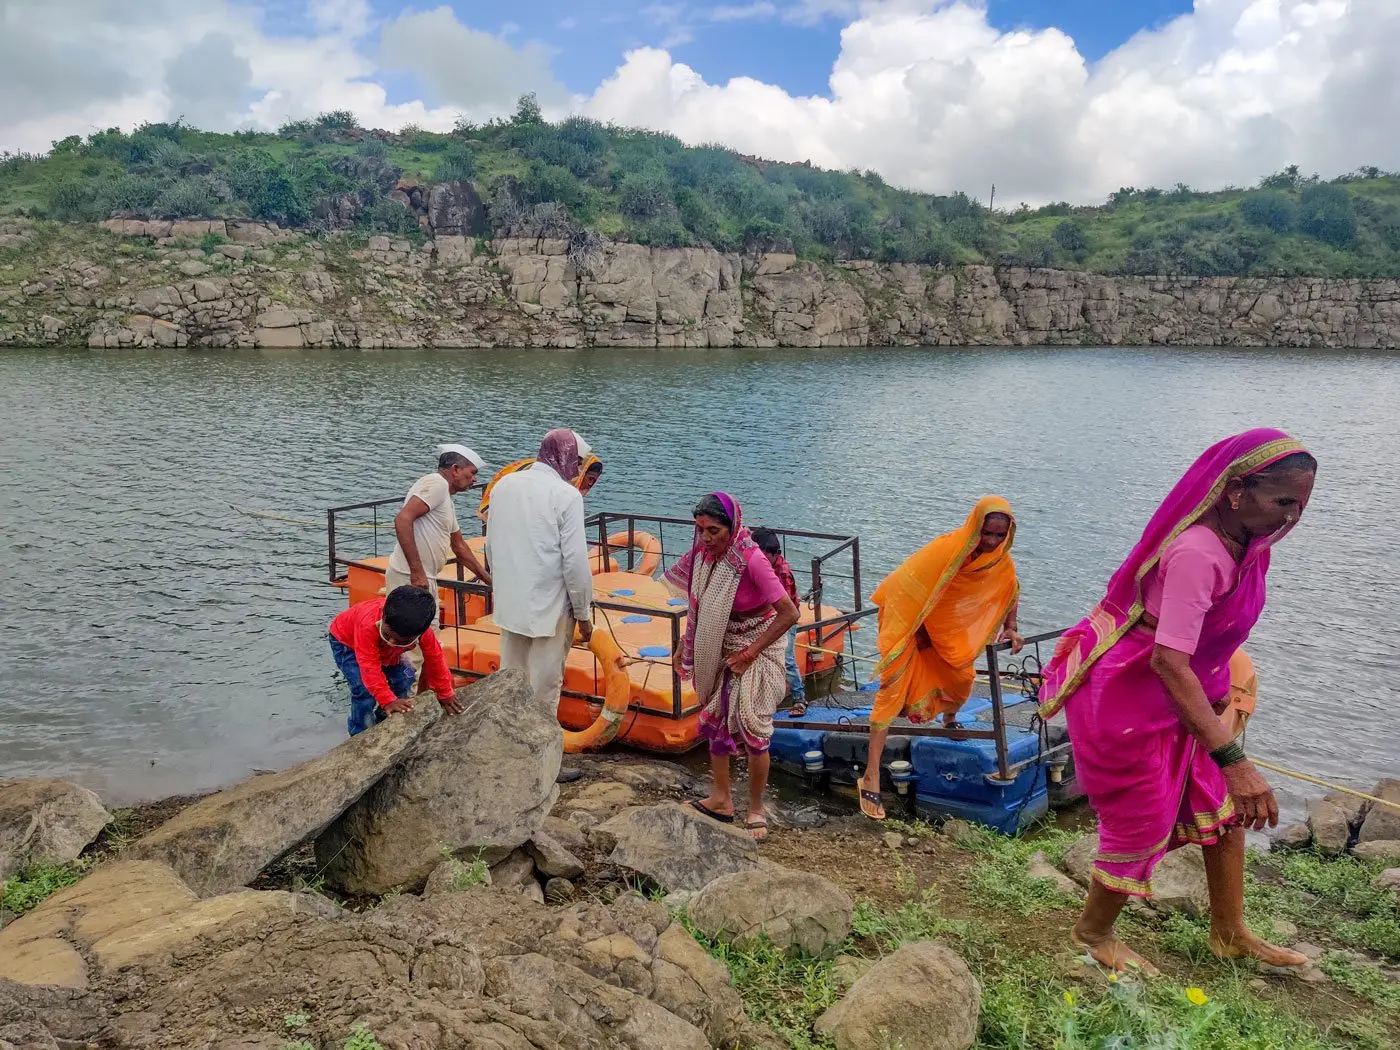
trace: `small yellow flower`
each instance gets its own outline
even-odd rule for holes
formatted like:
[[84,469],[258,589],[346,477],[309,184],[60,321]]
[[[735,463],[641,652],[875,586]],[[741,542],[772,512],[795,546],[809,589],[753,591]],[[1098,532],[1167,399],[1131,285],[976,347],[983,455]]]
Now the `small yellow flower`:
[[1198,1007],[1206,1005],[1210,1000],[1207,994],[1200,987],[1191,987],[1185,990],[1186,997],[1190,1003]]
[[1070,1007],[1074,1007],[1076,1000],[1074,994],[1070,991],[1066,990],[1063,994],[1064,1000]]
[[1110,983],[1114,983],[1118,982],[1119,978],[1119,974],[1116,972],[1111,972],[1108,976],[1108,980]]

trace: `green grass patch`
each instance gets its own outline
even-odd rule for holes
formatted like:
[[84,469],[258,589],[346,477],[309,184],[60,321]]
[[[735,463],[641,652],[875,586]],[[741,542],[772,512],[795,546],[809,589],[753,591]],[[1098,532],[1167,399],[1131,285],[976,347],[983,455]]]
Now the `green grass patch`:
[[[811,1031],[815,1021],[841,997],[833,956],[839,953],[879,958],[914,940],[941,939],[957,950],[981,983],[983,998],[976,1047],[982,1050],[1395,1050],[1383,1021],[1364,1012],[1329,1027],[1316,1024],[1291,1003],[1259,996],[1247,983],[1258,975],[1251,966],[1219,967],[1207,949],[1208,923],[1177,915],[1151,927],[1158,944],[1208,968],[1197,984],[1164,978],[1148,982],[1106,976],[1096,967],[1085,965],[1079,978],[1044,951],[1018,951],[1012,934],[998,932],[987,922],[945,917],[937,891],[912,892],[913,881],[896,877],[905,900],[892,904],[862,898],[855,903],[851,938],[824,958],[793,957],[767,944],[741,949],[696,937],[729,970],[751,1020],[769,1026],[797,1050],[829,1050],[831,1044]],[[1037,838],[1009,839],[981,831],[959,834],[958,845],[976,858],[967,883],[973,904],[1000,918],[1010,913],[1028,918],[1067,903],[1044,884],[1025,876],[1025,862],[1038,849],[1056,862],[1075,836],[1052,830]],[[1292,883],[1250,877],[1252,924],[1268,935],[1266,909],[1314,893],[1352,908],[1375,907],[1368,881],[1353,871],[1333,872],[1321,861],[1291,864]],[[1380,971],[1334,952],[1321,964],[1338,984],[1385,1012],[1400,1007],[1400,990]],[[926,826],[898,824],[893,829],[918,837],[931,833]],[[1124,916],[1127,936],[1143,932],[1141,922]]]
[[67,864],[34,863],[27,866],[14,876],[6,880],[0,893],[0,909],[18,915],[28,911],[61,889],[79,881],[85,873],[88,865],[84,860]]
[[1349,857],[1330,859],[1311,853],[1297,853],[1280,859],[1251,854],[1246,903],[1253,926],[1272,916],[1285,917],[1305,928],[1313,929],[1342,944],[1374,952],[1400,961],[1400,899],[1392,892],[1374,887],[1373,879],[1385,866],[1380,862],[1365,862]]

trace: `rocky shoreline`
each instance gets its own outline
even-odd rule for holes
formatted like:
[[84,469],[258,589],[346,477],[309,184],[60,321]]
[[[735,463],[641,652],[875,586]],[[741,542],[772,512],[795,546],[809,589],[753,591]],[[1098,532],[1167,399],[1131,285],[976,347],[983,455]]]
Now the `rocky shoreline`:
[[[702,1050],[706,1047],[964,1050],[974,1046],[1047,1045],[1083,996],[1082,1025],[1120,1010],[1114,1025],[1176,1026],[1182,988],[1239,1002],[1211,1013],[1224,1046],[1264,1047],[1281,1032],[1319,1032],[1361,1019],[1380,1030],[1370,1047],[1400,1037],[1396,1014],[1372,1011],[1400,996],[1400,943],[1386,940],[1400,908],[1384,872],[1366,892],[1372,927],[1350,934],[1334,914],[1395,857],[1334,860],[1344,893],[1322,888],[1313,851],[1256,862],[1254,880],[1270,886],[1271,930],[1317,960],[1304,974],[1239,976],[1233,967],[1170,954],[1206,911],[1199,849],[1178,850],[1162,867],[1158,895],[1137,910],[1131,935],[1159,958],[1170,982],[1129,1001],[1070,949],[1065,935],[1082,894],[1095,837],[1050,831],[1035,843],[1006,839],[953,820],[941,829],[775,806],[771,839],[762,844],[681,804],[701,787],[684,767],[634,756],[564,756],[551,713],[531,710],[523,677],[505,672],[459,691],[467,711],[451,720],[426,704],[283,773],[263,774],[206,797],[155,805],[115,823],[96,795],[62,781],[0,781],[0,876],[60,863],[67,886],[0,919],[0,1050],[157,1047],[173,1050],[449,1050]],[[1356,811],[1348,835],[1377,852],[1391,814]],[[1014,1022],[1045,1033],[1024,1044],[1003,1042],[997,1034]],[[555,786],[561,760],[584,774],[578,782]],[[1262,1042],[1223,1040],[1258,1028]]]
[[460,232],[448,209],[425,241],[334,234],[321,239],[255,222],[109,220],[98,228],[21,220],[0,222],[0,346],[118,348],[340,348],[635,347],[658,348],[945,346],[1206,346],[1400,349],[1400,279],[1112,277],[1067,271],[972,265],[951,268],[858,261],[817,264],[784,253],[738,254],[703,248],[666,249],[597,240],[487,239]]

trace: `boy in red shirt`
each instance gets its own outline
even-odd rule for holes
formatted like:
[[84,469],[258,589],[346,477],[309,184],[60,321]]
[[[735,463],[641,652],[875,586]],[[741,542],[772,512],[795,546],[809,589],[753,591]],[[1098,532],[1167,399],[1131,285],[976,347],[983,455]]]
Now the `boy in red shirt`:
[[348,720],[349,735],[357,735],[393,714],[411,712],[416,671],[404,656],[416,646],[422,651],[424,679],[435,693],[446,714],[455,715],[463,710],[456,698],[450,669],[431,625],[437,614],[436,600],[428,590],[408,585],[399,587],[386,596],[356,604],[335,617],[329,628],[330,645],[336,664],[350,685],[351,711]]

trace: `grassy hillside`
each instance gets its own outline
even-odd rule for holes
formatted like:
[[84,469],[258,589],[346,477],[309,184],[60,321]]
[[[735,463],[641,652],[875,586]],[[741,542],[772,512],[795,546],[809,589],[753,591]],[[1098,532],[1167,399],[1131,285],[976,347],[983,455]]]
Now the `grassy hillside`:
[[1098,207],[1051,206],[994,212],[962,193],[939,197],[889,187],[876,172],[839,172],[763,161],[714,146],[686,147],[670,135],[604,125],[582,118],[547,124],[528,95],[512,119],[438,134],[408,128],[397,134],[359,129],[348,112],[287,124],[277,132],[208,133],[179,123],[146,124],[129,135],[114,130],[61,140],[48,155],[0,155],[0,213],[90,222],[117,213],[145,217],[259,217],[288,226],[417,234],[416,217],[388,196],[403,178],[423,184],[470,178],[490,207],[492,226],[500,233],[582,236],[585,232],[661,246],[712,245],[723,250],[790,249],[807,258],[1051,266],[1117,274],[1400,276],[1400,175],[1367,168],[1327,183],[1288,168],[1248,190],[1122,189]]

